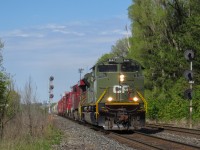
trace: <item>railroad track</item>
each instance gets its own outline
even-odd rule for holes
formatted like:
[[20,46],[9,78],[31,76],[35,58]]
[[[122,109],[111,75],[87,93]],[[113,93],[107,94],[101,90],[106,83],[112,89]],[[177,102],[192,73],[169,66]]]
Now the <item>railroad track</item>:
[[[174,141],[158,137],[152,136],[150,132],[150,134],[146,134],[141,130],[142,131],[124,132],[125,131],[120,132],[116,132],[104,130],[103,129],[96,126],[91,125],[86,123],[80,122],[75,121],[70,119],[72,121],[88,127],[89,128],[93,129],[95,132],[99,132],[107,137],[111,138],[129,146],[136,149],[141,150],[199,150],[200,148],[200,147],[193,145],[188,144]],[[160,128],[159,130],[155,130],[155,134],[157,132],[160,132]]]
[[127,132],[121,131],[116,132],[114,131],[108,131],[104,130],[101,128],[93,126],[90,126],[90,128],[96,131],[103,133],[108,137],[116,140],[131,147],[135,148],[139,150],[179,150],[199,150],[200,148],[199,146],[189,144],[171,140],[154,136],[150,134],[143,133],[143,131],[131,131]]
[[134,131],[134,133],[130,134],[123,134],[113,133],[113,132],[109,134],[109,137],[111,137],[134,148],[137,148],[141,150],[145,150],[149,149],[150,150],[154,149],[159,150],[199,150],[200,148],[200,147],[193,145],[188,144],[174,141],[157,137],[147,134],[142,133],[140,132]]
[[172,132],[177,134],[178,133],[182,135],[193,137],[198,138],[200,139],[200,130],[198,129],[193,129],[178,127],[171,126],[167,125],[157,124],[146,124],[146,127],[151,128],[158,128],[156,129],[165,131],[169,132]]

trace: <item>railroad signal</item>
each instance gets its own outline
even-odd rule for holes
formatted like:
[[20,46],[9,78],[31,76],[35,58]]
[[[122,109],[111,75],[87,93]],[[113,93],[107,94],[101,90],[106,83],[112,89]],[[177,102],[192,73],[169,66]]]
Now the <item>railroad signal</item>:
[[54,96],[54,94],[50,94],[49,97],[49,98],[53,98]]
[[51,110],[50,105],[51,107],[51,101],[52,101],[54,96],[53,91],[54,87],[53,82],[54,78],[55,77],[51,76],[49,78],[49,112],[51,115]]
[[193,110],[192,105],[192,87],[194,82],[193,79],[193,71],[192,73],[193,68],[192,61],[194,58],[194,52],[191,50],[186,50],[184,53],[184,55],[185,59],[189,61],[190,63],[190,70],[186,70],[184,73],[185,78],[189,81],[189,89],[187,89],[184,93],[185,98],[189,100],[190,102],[189,107],[190,115],[189,120],[190,128],[192,128],[192,108]]
[[192,100],[192,89],[187,89],[186,91],[185,89],[184,95],[186,99]]
[[186,50],[184,54],[184,55],[186,59],[187,60],[192,61],[194,57],[194,52],[191,50]]
[[193,79],[193,72],[190,70],[186,70],[184,73],[185,78],[189,81],[192,81]]
[[49,88],[51,90],[55,89],[54,88],[54,85],[50,85]]
[[52,76],[50,76],[49,80],[52,81],[54,80],[54,77]]

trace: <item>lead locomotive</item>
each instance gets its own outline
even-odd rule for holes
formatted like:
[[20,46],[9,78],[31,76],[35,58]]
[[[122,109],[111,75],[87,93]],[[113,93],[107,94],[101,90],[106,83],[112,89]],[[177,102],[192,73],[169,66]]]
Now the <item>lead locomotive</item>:
[[113,59],[109,59],[108,61],[100,62],[93,66],[91,73],[86,74],[78,83],[72,87],[72,91],[64,94],[66,95],[58,102],[58,113],[62,115],[69,116],[75,119],[84,121],[95,125],[102,126],[106,130],[132,130],[140,128],[145,125],[145,114],[147,107],[146,101],[143,96],[144,90],[144,78],[142,74],[141,67],[138,62],[130,59],[117,58]]

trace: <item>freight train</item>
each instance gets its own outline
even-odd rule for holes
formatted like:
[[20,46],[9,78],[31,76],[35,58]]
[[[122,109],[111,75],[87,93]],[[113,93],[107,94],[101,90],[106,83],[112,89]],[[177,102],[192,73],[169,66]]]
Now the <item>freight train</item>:
[[84,75],[84,77],[80,79],[78,83],[71,87],[71,92],[66,92],[58,102],[56,106],[58,115],[68,117],[102,127],[106,130],[132,130],[140,128],[145,125],[145,114],[147,109],[147,105],[146,101],[144,97],[144,77],[142,73],[141,65],[136,61],[131,59],[117,58],[113,58],[106,61],[101,62],[97,63],[91,68],[91,72]]

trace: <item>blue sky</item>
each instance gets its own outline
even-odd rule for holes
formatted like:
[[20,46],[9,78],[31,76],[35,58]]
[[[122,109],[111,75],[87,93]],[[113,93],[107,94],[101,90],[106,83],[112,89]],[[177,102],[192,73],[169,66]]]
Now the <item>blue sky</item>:
[[131,5],[132,0],[51,0],[1,0],[0,11],[0,38],[3,43],[4,41],[3,56],[3,65],[8,73],[12,74],[16,88],[23,90],[25,84],[31,76],[34,85],[37,89],[37,94],[38,100],[42,102],[48,100],[49,76],[53,75],[55,79],[54,82],[54,102],[60,99],[60,95],[70,90],[70,86],[76,84],[79,78],[78,68],[84,68],[83,74],[87,73],[97,60],[100,57],[104,54],[110,52],[112,46],[118,39],[125,38],[127,34],[125,27],[127,24],[130,30],[130,21],[128,18],[128,12],[127,8]]

